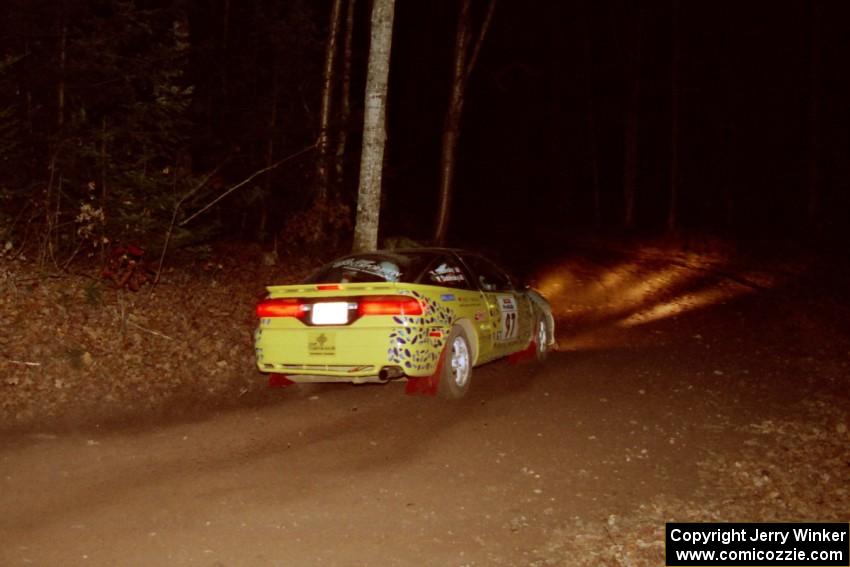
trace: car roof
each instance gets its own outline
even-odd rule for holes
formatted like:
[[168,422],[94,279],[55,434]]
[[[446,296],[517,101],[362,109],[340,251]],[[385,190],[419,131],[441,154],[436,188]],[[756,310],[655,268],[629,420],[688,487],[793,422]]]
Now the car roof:
[[471,252],[462,249],[445,247],[407,247],[405,248],[382,249],[373,251],[372,253],[387,254],[393,254],[402,255],[409,254],[413,255],[418,254],[442,254],[446,253],[455,254],[471,254]]

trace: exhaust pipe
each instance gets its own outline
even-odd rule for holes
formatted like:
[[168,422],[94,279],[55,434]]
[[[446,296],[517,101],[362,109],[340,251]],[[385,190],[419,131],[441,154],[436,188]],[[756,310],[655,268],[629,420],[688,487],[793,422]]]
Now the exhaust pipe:
[[398,379],[404,377],[404,373],[401,367],[395,366],[384,366],[379,372],[378,377],[381,382],[386,382],[392,380]]

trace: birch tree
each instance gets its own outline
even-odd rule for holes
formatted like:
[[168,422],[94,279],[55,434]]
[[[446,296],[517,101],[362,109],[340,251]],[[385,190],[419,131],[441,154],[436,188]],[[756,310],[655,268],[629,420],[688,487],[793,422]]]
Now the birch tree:
[[344,171],[345,155],[350,117],[350,95],[353,33],[354,29],[354,13],[356,0],[347,0],[346,25],[343,46],[342,80],[340,98],[340,121],[335,159],[336,181],[338,187],[342,187],[345,180]]
[[326,201],[328,197],[330,154],[330,142],[329,138],[330,120],[334,82],[334,71],[340,25],[342,0],[333,0],[332,8],[327,40],[323,73],[319,136],[317,145],[318,155],[316,168],[317,180],[317,197],[320,202]]
[[353,252],[358,252],[375,249],[377,245],[383,163],[386,137],[386,105],[395,0],[374,0],[371,18],[371,33],[365,99],[364,124],[356,221],[354,232]]
[[58,17],[59,39],[57,59],[58,59],[58,78],[56,90],[57,108],[56,127],[61,130],[64,125],[66,109],[66,85],[67,47],[67,22],[64,2],[59,4]]
[[670,187],[668,213],[666,223],[667,231],[672,233],[677,230],[679,222],[679,185],[680,171],[679,157],[680,135],[680,83],[680,62],[681,52],[680,39],[679,4],[678,0],[673,0],[672,60],[671,85],[671,151],[670,174]]
[[634,228],[635,220],[636,191],[638,167],[638,131],[641,85],[641,75],[640,71],[641,63],[642,32],[641,9],[636,2],[630,11],[629,18],[629,42],[627,58],[627,80],[625,142],[623,193],[624,211],[623,224],[626,229]]
[[594,100],[593,77],[594,72],[593,53],[591,37],[591,5],[586,1],[584,7],[583,38],[586,77],[585,86],[587,117],[587,131],[588,151],[590,164],[593,202],[593,211],[594,224],[597,229],[601,224],[601,195],[598,152],[597,150]]
[[490,0],[485,18],[470,53],[471,35],[470,24],[471,0],[461,0],[454,49],[454,59],[451,94],[443,129],[440,168],[440,182],[438,208],[434,238],[438,245],[444,244],[447,236],[450,217],[457,150],[460,134],[460,126],[466,87],[491,21],[495,5],[495,0]]
[[810,140],[809,149],[809,187],[807,217],[810,226],[815,226],[819,216],[821,207],[821,145],[822,113],[821,109],[823,93],[822,80],[821,30],[822,26],[821,6],[819,1],[811,2],[810,89],[809,111],[810,116],[809,133]]

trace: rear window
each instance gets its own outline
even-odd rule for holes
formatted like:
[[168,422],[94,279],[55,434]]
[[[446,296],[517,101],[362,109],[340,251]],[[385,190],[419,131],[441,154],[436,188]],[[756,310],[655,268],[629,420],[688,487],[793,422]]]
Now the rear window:
[[322,267],[308,279],[306,283],[365,283],[388,282],[416,283],[431,257],[423,255],[365,254],[338,259]]

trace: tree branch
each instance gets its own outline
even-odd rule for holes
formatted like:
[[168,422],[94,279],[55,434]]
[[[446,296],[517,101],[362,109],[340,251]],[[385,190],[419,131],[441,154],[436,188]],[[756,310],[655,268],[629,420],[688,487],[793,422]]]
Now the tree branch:
[[496,0],[490,0],[486,14],[477,38],[473,47],[472,53],[466,68],[464,78],[464,82],[468,81],[469,78],[477,60],[481,46],[489,28],[494,12]]
[[242,181],[232,186],[208,204],[196,212],[186,219],[180,222],[178,226],[184,226],[201,214],[205,212],[224,198],[250,182],[257,177],[265,173],[278,167],[284,163],[302,155],[316,148],[318,143],[314,143],[270,165],[255,172]]
[[[166,234],[159,260],[154,281],[152,282],[150,294],[152,294],[160,280],[162,268],[179,210],[184,202],[207,184],[212,177],[223,167],[227,160],[227,158],[211,171],[194,187],[180,198],[174,206],[170,223],[168,228]],[[175,189],[177,182],[177,173],[179,168],[175,166],[174,179]]]

